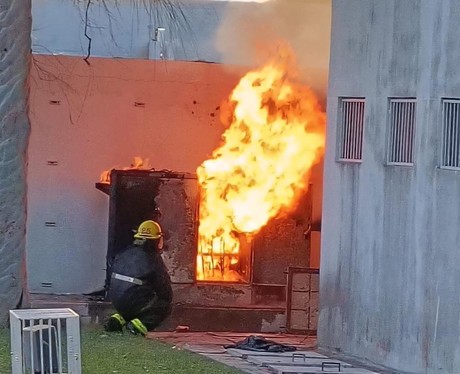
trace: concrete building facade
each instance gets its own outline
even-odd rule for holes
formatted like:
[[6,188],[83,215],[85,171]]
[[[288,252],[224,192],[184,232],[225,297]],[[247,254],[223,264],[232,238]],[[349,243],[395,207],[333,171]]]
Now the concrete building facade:
[[321,307],[318,337],[320,346],[331,349],[394,369],[399,373],[437,373],[452,374],[460,372],[460,301],[458,289],[460,282],[460,252],[458,248],[460,217],[460,131],[460,77],[458,65],[460,58],[460,2],[455,0],[346,0],[334,0],[333,5],[331,52],[328,99],[328,129],[325,165],[321,268]]
[[[115,167],[130,166],[134,156],[148,158],[152,167],[193,173],[219,144],[224,129],[219,120],[220,106],[252,63],[247,55],[238,55],[234,64],[229,64],[221,52],[225,45],[217,46],[216,36],[230,11],[250,15],[257,9],[263,14],[272,14],[269,3],[214,1],[185,1],[174,19],[170,9],[160,6],[146,7],[144,1],[118,1],[92,2],[88,10],[88,35],[91,39],[91,55],[87,63],[82,59],[87,55],[89,42],[85,35],[87,2],[52,0],[36,0],[32,3],[33,16],[30,115],[32,126],[29,146],[27,239],[28,290],[34,293],[79,294],[97,291],[103,287],[105,274],[105,255],[107,247],[108,198],[94,187],[102,171]],[[306,31],[297,42],[312,52],[312,59],[304,58],[300,68],[309,70],[324,94],[327,78],[330,1],[316,0],[308,2],[309,29],[324,40],[320,43]],[[230,48],[237,50],[239,44],[248,47],[247,37],[255,31],[250,23],[235,29]],[[320,217],[322,166],[314,170],[314,192],[318,203],[313,206],[314,220]],[[312,239],[315,250],[314,265],[319,266],[319,231]],[[304,2],[297,0],[289,4]]]

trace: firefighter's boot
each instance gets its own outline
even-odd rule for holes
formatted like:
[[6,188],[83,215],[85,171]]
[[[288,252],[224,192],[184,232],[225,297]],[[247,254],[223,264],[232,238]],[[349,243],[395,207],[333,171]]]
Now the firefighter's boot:
[[144,324],[138,319],[137,318],[128,322],[127,327],[126,325],[127,328],[131,333],[136,335],[139,334],[145,337],[147,335],[148,331],[148,330]]
[[110,332],[122,332],[123,328],[126,323],[125,319],[118,313],[115,313],[105,322],[104,327],[105,331]]

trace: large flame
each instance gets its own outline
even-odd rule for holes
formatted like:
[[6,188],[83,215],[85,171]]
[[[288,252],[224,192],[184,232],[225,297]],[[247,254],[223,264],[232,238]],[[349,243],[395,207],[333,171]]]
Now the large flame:
[[103,171],[100,176],[100,182],[110,184],[111,176],[111,170],[115,169],[122,170],[131,170],[135,169],[144,170],[150,170],[151,168],[148,157],[144,159],[144,158],[137,156],[135,156],[133,162],[130,166],[126,167],[114,167],[108,170]]
[[272,218],[294,207],[298,196],[307,189],[310,170],[322,154],[324,146],[325,115],[312,91],[295,80],[291,54],[281,50],[277,57],[258,70],[252,71],[243,77],[230,96],[231,122],[223,135],[223,144],[213,152],[212,157],[204,162],[197,170],[201,190],[199,236],[197,264],[197,280],[212,280],[235,281],[241,278],[233,269],[238,264],[240,246],[239,233],[255,234]]

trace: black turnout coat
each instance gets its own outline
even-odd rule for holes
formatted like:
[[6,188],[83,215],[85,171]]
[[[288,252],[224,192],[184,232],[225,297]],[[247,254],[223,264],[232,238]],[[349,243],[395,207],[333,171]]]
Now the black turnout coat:
[[146,309],[170,307],[173,296],[170,277],[162,258],[160,251],[156,248],[156,244],[148,240],[142,245],[132,244],[116,256],[111,269],[112,274],[116,273],[141,280],[144,283],[141,285],[114,278],[111,279],[109,290],[109,297],[116,310],[127,318],[135,318]]

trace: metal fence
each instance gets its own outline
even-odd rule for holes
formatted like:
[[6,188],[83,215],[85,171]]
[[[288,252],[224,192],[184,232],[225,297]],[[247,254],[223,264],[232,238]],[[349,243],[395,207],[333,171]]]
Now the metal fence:
[[12,358],[12,374],[34,374],[38,373],[81,374],[80,331],[79,315],[72,310],[67,309],[33,309],[11,310],[10,315],[11,346]]

